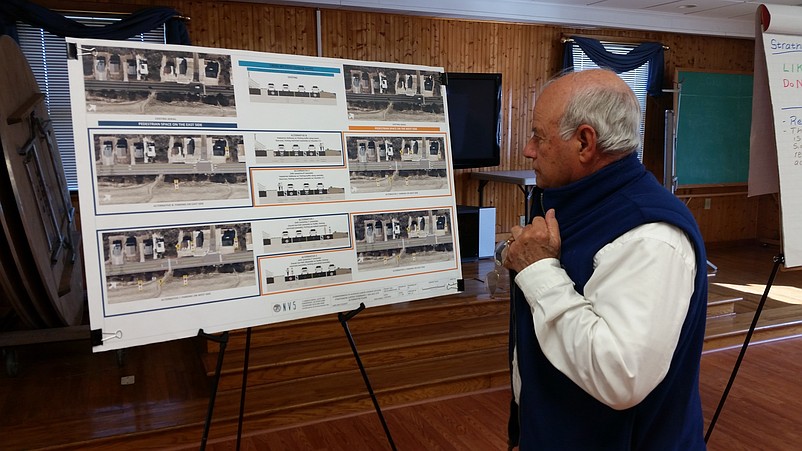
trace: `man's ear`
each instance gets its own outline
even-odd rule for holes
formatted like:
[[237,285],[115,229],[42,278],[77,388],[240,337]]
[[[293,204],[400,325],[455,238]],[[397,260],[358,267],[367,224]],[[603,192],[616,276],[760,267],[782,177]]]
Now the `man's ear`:
[[578,127],[576,133],[577,139],[580,145],[579,152],[579,158],[582,163],[589,163],[595,160],[598,156],[597,137],[595,129],[589,125],[583,124]]

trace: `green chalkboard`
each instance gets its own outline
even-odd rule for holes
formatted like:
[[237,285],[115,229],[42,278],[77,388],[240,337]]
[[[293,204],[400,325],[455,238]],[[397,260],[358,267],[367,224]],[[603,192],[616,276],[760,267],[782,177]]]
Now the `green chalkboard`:
[[680,83],[678,103],[675,108],[676,122],[675,173],[678,185],[746,183],[748,176],[753,78],[752,74],[719,73],[678,70],[676,82]]

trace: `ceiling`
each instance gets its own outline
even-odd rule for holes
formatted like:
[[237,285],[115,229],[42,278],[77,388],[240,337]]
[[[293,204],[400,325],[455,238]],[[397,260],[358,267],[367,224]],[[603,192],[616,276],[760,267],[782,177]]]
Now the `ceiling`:
[[[761,2],[737,0],[294,0],[249,0],[254,2],[379,11],[403,14],[428,15],[432,16],[549,24],[588,28],[618,28],[686,33],[702,35],[754,38],[755,11]],[[801,6],[802,0],[773,0],[771,4]]]

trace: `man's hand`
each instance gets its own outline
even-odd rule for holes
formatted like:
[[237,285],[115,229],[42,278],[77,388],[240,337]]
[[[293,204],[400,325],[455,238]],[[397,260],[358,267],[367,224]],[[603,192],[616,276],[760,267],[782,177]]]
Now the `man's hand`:
[[506,251],[503,263],[506,268],[519,272],[534,262],[547,258],[559,258],[561,240],[558,223],[556,219],[554,209],[549,209],[544,217],[536,217],[525,227],[515,226],[511,229],[512,239]]

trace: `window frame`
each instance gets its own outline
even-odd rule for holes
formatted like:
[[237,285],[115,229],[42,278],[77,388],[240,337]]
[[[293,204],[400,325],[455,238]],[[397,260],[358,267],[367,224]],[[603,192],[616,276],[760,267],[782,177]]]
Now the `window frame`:
[[[42,93],[45,97],[45,103],[54,132],[69,191],[78,191],[78,185],[71,111],[69,77],[67,71],[66,39],[53,34],[41,28],[17,21],[16,25],[20,48],[27,60]],[[122,20],[118,17],[92,14],[80,15],[74,14],[66,17],[88,26],[103,26]],[[152,30],[134,36],[127,41],[166,43],[166,27],[162,25]]]
[[[630,86],[638,99],[641,109],[641,122],[640,127],[641,145],[637,152],[639,160],[643,162],[643,147],[645,140],[646,108],[646,100],[648,96],[649,66],[649,61],[635,69],[617,74]],[[596,68],[600,68],[597,64],[593,62],[575,42],[571,42],[573,53],[573,71],[578,71]],[[610,42],[600,42],[608,52],[619,54],[626,54],[637,46],[637,44],[618,43]]]

